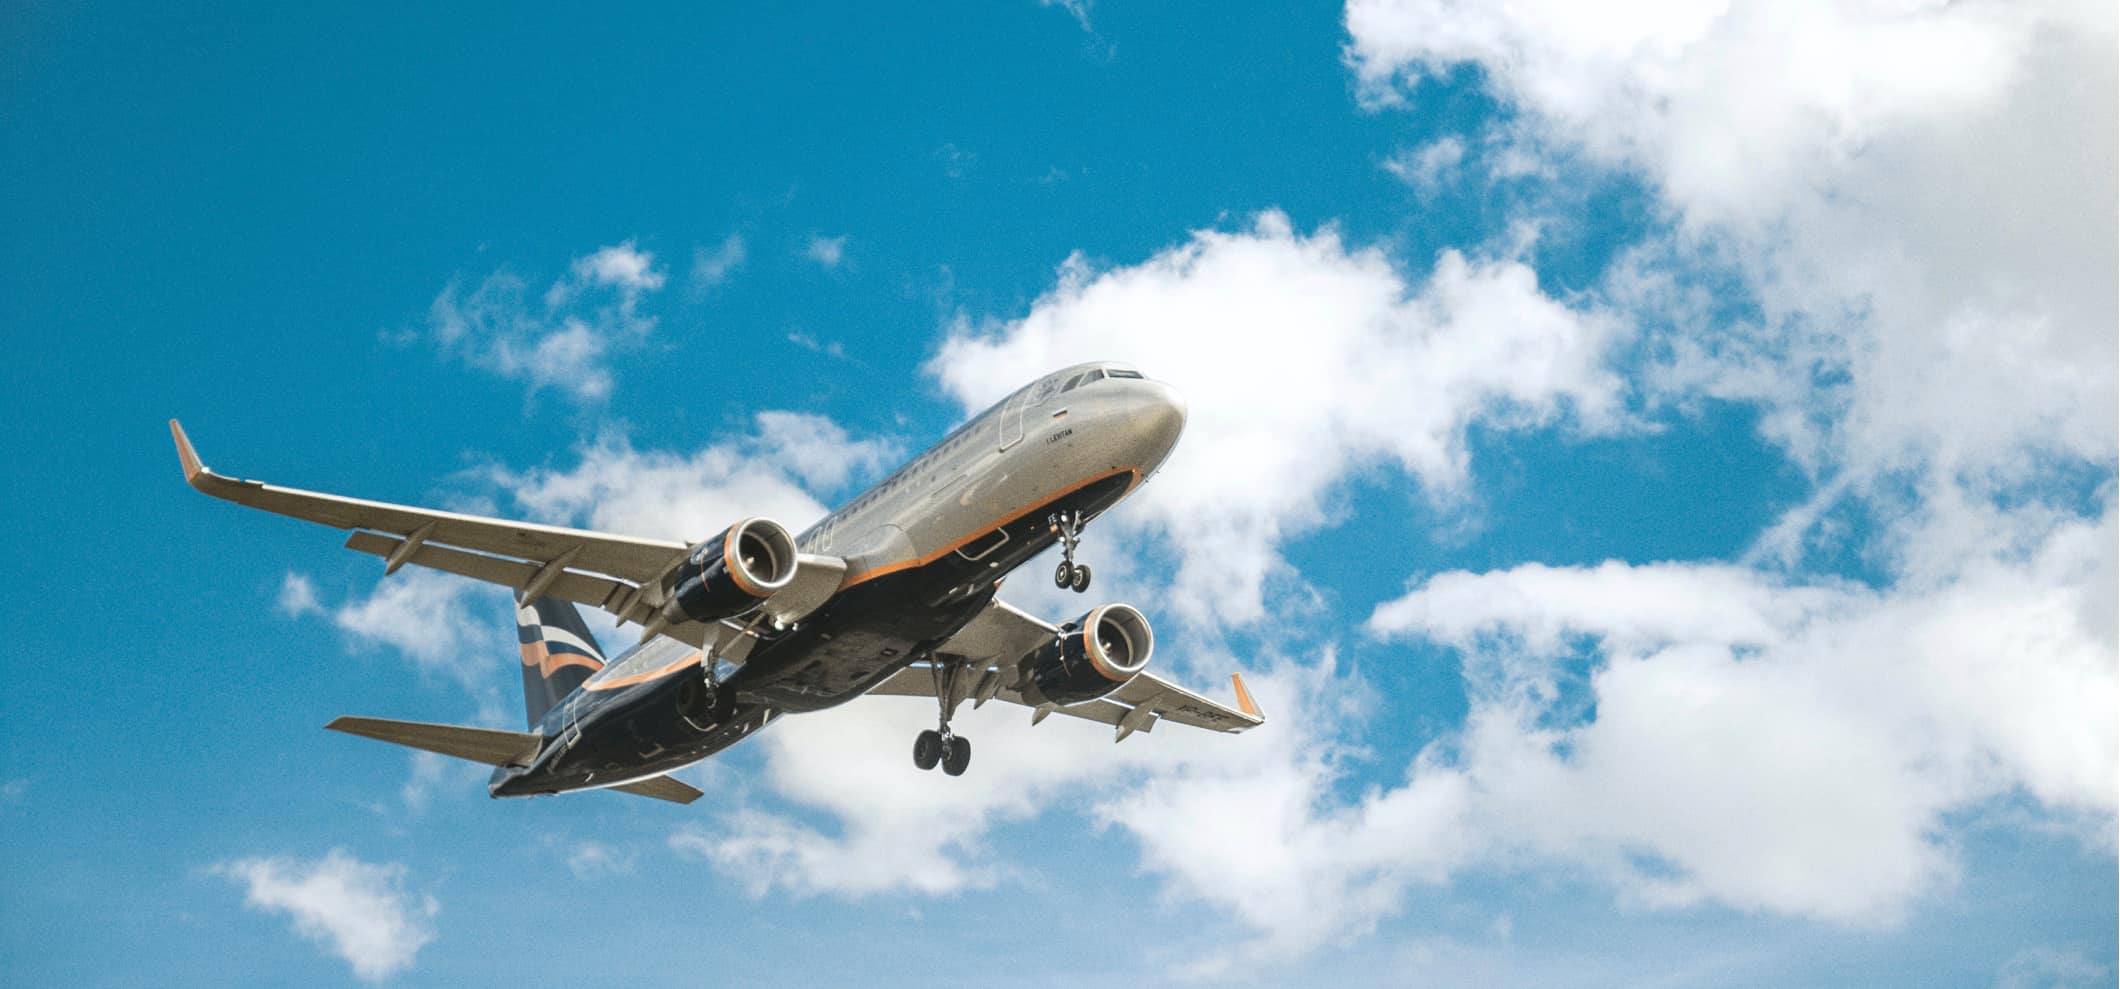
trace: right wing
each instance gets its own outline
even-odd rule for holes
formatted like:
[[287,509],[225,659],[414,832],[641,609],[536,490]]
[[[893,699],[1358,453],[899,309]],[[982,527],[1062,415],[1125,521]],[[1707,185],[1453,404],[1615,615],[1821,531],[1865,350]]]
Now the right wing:
[[[218,475],[204,466],[178,421],[169,422],[188,484],[205,494],[250,507],[352,531],[346,548],[384,558],[387,575],[408,562],[509,587],[525,600],[548,594],[609,612],[625,621],[648,625],[663,603],[662,580],[685,558],[689,547],[682,542],[646,539],[404,506],[295,489]],[[835,558],[804,554],[794,581],[766,603],[767,613],[779,616],[812,608],[837,587],[844,564]],[[736,623],[686,623],[661,629],[662,633],[700,647],[740,638],[744,632]],[[780,598],[801,598],[799,610]]]
[[[1146,671],[1138,674],[1109,694],[1076,704],[1035,706],[1014,688],[1014,662],[1062,632],[1055,625],[994,599],[971,622],[935,650],[944,662],[960,664],[963,674],[955,677],[950,698],[946,702],[951,709],[968,698],[976,707],[995,699],[1033,708],[1033,725],[1056,713],[1114,726],[1116,742],[1137,731],[1149,732],[1159,720],[1225,733],[1239,733],[1264,723],[1264,718],[1238,673],[1231,676],[1237,707],[1224,705]],[[937,670],[927,663],[916,663],[898,671],[868,691],[873,694],[937,697]]]

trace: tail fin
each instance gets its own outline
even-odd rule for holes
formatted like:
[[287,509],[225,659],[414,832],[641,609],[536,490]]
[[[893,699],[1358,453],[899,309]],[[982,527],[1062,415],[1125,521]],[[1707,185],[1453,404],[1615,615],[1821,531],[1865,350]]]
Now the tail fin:
[[574,606],[563,599],[547,596],[517,607],[516,617],[523,670],[527,723],[534,728],[551,709],[603,666],[606,658]]

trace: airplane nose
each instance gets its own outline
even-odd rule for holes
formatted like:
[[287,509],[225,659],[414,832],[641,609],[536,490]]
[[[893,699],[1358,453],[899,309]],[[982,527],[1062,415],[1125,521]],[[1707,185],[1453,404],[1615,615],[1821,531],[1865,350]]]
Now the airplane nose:
[[1174,388],[1161,382],[1143,381],[1139,392],[1140,398],[1131,418],[1138,435],[1152,450],[1158,464],[1177,443],[1187,421],[1187,405],[1182,395]]

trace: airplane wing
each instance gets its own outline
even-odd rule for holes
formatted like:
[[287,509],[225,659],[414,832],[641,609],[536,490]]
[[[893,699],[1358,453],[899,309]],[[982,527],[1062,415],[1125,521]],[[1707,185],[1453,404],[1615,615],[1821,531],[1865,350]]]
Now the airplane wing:
[[[661,580],[684,559],[689,547],[681,542],[639,538],[419,508],[325,494],[223,476],[205,468],[180,424],[169,422],[188,484],[201,492],[242,505],[352,531],[345,547],[384,558],[386,575],[408,562],[506,586],[528,599],[548,594],[607,611],[626,621],[648,624],[662,604]],[[808,611],[836,590],[845,565],[838,558],[802,554],[795,579],[766,603],[767,612],[779,618]],[[689,623],[663,628],[662,633],[701,647],[742,637],[743,629],[735,623]]]
[[[1159,720],[1226,733],[1238,733],[1263,724],[1265,719],[1238,674],[1231,674],[1237,708],[1217,702],[1148,672],[1142,672],[1105,697],[1070,705],[1033,706],[1033,725],[1056,713],[1115,726],[1115,742],[1137,731],[1150,731]],[[994,698],[1023,706],[1032,706],[1013,685],[1016,660],[1062,632],[1057,626],[995,599],[968,625],[935,651],[942,662],[964,662],[966,674],[956,675],[949,707],[971,699],[975,708]],[[936,697],[937,672],[930,664],[916,663],[884,680],[869,692],[875,694]]]

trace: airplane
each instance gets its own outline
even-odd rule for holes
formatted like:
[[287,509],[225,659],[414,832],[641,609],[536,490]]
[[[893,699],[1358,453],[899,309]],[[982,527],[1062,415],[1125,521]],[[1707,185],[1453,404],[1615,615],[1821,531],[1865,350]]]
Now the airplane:
[[[1033,725],[1056,713],[1111,725],[1117,742],[1165,721],[1230,734],[1265,722],[1239,673],[1231,677],[1236,706],[1224,705],[1146,671],[1155,643],[1148,617],[1130,605],[1110,602],[1056,625],[996,599],[1002,578],[1056,542],[1063,551],[1053,577],[1058,587],[1086,592],[1093,574],[1076,556],[1083,528],[1146,482],[1164,462],[1184,429],[1187,407],[1175,389],[1122,364],[1098,362],[1065,367],[1022,387],[797,536],[767,517],[746,518],[697,543],[647,539],[368,501],[231,478],[206,469],[177,419],[169,422],[186,480],[202,493],[246,506],[351,531],[346,548],[383,558],[385,577],[409,563],[501,585],[514,591],[528,730],[522,732],[364,717],[337,717],[326,728],[494,766],[487,790],[495,798],[607,789],[687,804],[704,794],[668,774],[712,756],[788,714],[820,711],[870,694],[934,697],[938,726],[916,734],[914,765],[961,776],[970,764],[971,744],[950,727],[959,706],[999,700],[1030,708]],[[596,607],[641,628],[641,641],[608,660],[576,606]]]

